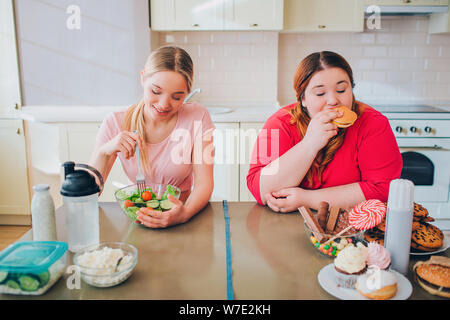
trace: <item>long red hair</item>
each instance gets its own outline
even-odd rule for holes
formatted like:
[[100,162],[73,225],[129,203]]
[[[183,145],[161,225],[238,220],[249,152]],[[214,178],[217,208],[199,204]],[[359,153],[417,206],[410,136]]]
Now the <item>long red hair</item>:
[[[296,93],[297,102],[293,109],[290,110],[291,119],[291,123],[297,126],[302,137],[304,137],[308,126],[311,119],[306,108],[301,104],[304,97],[305,91],[312,77],[316,72],[330,68],[336,67],[342,69],[348,74],[353,89],[354,86],[353,73],[351,68],[347,61],[340,55],[336,53],[328,51],[323,51],[310,54],[300,62],[294,76],[294,89]],[[330,139],[326,146],[319,151],[310,168],[305,176],[308,185],[312,187],[313,183],[313,177],[316,173],[321,183],[322,181],[322,174],[328,163],[332,160],[334,155],[343,143],[345,137],[346,129],[339,128],[337,135]],[[360,114],[358,106],[353,95],[353,100],[351,109],[359,115]]]

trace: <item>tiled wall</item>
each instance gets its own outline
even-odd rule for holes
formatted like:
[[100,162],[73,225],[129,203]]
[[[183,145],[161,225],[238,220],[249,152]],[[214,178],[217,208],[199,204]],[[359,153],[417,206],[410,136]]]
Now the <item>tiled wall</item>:
[[423,102],[450,100],[450,35],[428,35],[428,18],[424,16],[406,16],[402,17],[382,17],[380,30],[367,30],[362,33],[331,33],[327,34],[305,33],[251,32],[173,32],[161,33],[159,45],[176,44],[186,48],[193,58],[196,69],[195,85],[205,90],[197,99],[202,102],[240,102],[279,101],[282,106],[295,101],[295,93],[292,86],[294,72],[301,59],[312,52],[324,50],[336,51],[344,56],[350,63],[355,75],[355,94],[358,99],[368,102],[374,101]]
[[160,34],[160,45],[174,44],[182,47],[190,53],[194,63],[194,88],[201,87],[202,93],[195,99],[205,104],[220,104],[232,102],[243,103],[273,102],[277,101],[278,32],[193,32],[169,32]]

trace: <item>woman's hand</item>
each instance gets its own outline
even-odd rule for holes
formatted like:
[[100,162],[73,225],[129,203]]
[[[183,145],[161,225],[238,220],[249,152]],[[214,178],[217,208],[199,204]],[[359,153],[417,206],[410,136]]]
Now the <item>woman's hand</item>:
[[302,206],[302,201],[303,189],[298,187],[296,188],[287,188],[274,192],[266,194],[267,204],[273,211],[278,212],[288,212],[297,211],[298,207]]
[[174,225],[186,222],[186,209],[182,201],[169,194],[168,199],[174,206],[169,210],[164,212],[152,210],[151,208],[141,208],[137,213],[137,221],[148,227],[153,228],[165,228]]
[[341,112],[336,111],[336,109],[327,107],[321,111],[314,115],[309,124],[303,141],[308,144],[314,149],[318,151],[323,148],[327,144],[330,139],[336,135],[338,131],[338,127],[330,121],[343,115]]
[[136,149],[136,142],[142,150],[142,141],[139,135],[136,133],[128,131],[122,131],[112,139],[101,147],[103,153],[109,156],[114,154],[120,151],[124,156],[126,160],[134,156]]

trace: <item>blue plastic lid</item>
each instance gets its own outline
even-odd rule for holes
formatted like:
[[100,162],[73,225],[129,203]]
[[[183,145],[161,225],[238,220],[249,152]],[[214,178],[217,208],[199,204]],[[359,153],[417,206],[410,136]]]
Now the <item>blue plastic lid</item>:
[[0,271],[5,271],[17,273],[36,273],[38,274],[44,272],[64,255],[68,248],[67,243],[55,241],[25,241],[23,242],[17,242],[0,252]]

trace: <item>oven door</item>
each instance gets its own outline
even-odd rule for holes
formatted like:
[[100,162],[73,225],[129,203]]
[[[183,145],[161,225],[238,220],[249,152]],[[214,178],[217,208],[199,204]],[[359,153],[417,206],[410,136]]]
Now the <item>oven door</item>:
[[403,166],[401,178],[411,180],[414,184],[414,200],[417,202],[447,202],[449,197],[450,175],[450,139],[432,139],[426,138],[422,139],[408,138],[398,138],[397,141],[403,160]]

